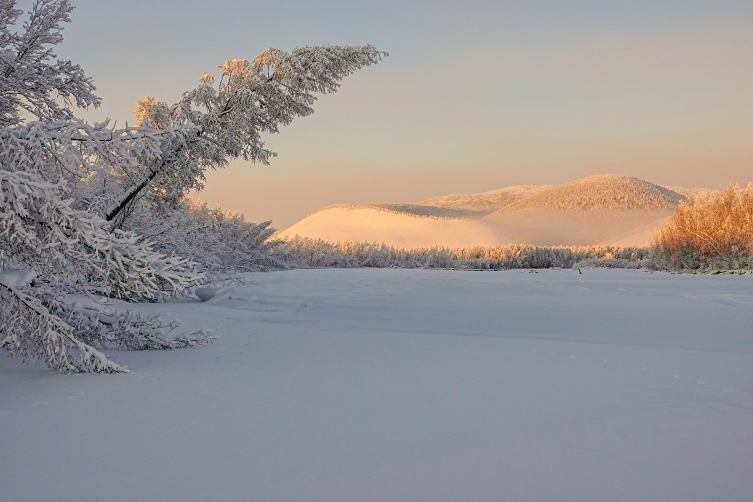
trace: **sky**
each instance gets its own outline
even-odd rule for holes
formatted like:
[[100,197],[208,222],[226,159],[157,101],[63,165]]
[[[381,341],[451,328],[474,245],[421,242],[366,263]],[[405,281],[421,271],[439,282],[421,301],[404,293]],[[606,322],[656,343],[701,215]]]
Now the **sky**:
[[237,161],[225,169],[207,174],[206,190],[192,196],[242,213],[252,221],[272,220],[282,230],[324,205],[414,201],[452,193],[475,193],[520,184],[557,184],[596,174],[619,173],[664,185],[714,188],[753,181],[753,5],[751,1],[472,1],[236,1],[72,0],[76,8],[56,53],[81,65],[96,84],[104,106],[79,114],[92,122],[109,118],[132,124],[135,101],[147,95],[172,103],[197,84],[203,71],[212,72],[227,59],[251,59],[270,46],[289,51],[301,45],[374,45],[390,54],[384,60],[345,79],[338,93],[321,97],[312,114],[266,138],[267,146],[279,154],[268,166]]

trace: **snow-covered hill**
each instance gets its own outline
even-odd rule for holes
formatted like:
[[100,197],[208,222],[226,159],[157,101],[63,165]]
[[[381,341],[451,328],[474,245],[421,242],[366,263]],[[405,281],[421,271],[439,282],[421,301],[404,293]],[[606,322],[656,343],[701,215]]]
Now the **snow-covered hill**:
[[607,174],[588,177],[548,188],[537,192],[508,205],[498,211],[497,214],[507,214],[526,209],[572,211],[597,210],[671,210],[685,197],[673,191],[646,181],[622,175]]
[[[417,204],[368,204],[352,206],[339,205],[322,208],[278,235],[289,238],[297,235],[331,241],[354,241],[381,242],[400,247],[422,247],[436,245],[451,247],[484,246],[519,242],[537,245],[579,245],[612,244],[623,246],[648,246],[654,229],[662,224],[675,207],[685,196],[675,191],[638,179],[620,175],[598,175],[559,185],[529,185],[513,186],[472,195],[449,195],[427,199]],[[679,189],[689,194],[699,189]]]
[[172,351],[106,351],[134,373],[114,375],[62,375],[0,355],[0,499],[8,502],[183,501],[263,502],[506,501],[525,502],[748,501],[753,490],[753,357],[751,276],[668,275],[612,270],[561,270],[486,272],[371,269],[329,269],[249,274],[250,285],[218,289],[205,304],[195,300],[132,306],[144,312],[168,312],[189,328],[218,327],[219,338],[209,347]]
[[619,243],[623,245],[647,245],[654,229],[663,223],[679,202],[686,197],[669,189],[638,179],[620,175],[598,175],[551,187],[514,202],[486,216],[484,220],[494,224],[500,231],[529,243],[540,245],[583,245]]

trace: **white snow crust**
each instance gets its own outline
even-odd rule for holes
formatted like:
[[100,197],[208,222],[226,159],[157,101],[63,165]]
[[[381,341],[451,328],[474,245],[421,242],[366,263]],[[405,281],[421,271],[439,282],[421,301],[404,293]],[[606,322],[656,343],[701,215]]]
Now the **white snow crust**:
[[207,290],[202,298],[136,306],[146,312],[162,311],[194,328],[217,327],[220,338],[208,347],[173,351],[105,351],[134,373],[113,375],[62,375],[0,355],[0,500],[27,501],[371,501],[750,501],[753,487],[753,277],[650,274],[623,270],[468,272],[392,269],[328,269],[244,274],[251,284]]

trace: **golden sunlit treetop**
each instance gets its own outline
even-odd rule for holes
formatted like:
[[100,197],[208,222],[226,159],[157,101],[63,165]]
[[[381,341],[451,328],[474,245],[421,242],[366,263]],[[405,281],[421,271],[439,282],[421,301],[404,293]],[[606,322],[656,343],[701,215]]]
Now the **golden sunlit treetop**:
[[168,123],[168,115],[169,111],[166,102],[156,102],[153,96],[145,96],[144,99],[136,101],[137,105],[133,115],[137,118],[136,126],[142,126],[147,119],[150,121],[152,126],[158,129],[166,129]]

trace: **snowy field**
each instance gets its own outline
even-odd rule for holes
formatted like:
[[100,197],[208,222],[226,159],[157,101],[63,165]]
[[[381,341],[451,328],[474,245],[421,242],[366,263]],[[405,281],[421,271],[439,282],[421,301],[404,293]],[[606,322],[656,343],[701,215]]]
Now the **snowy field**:
[[681,276],[616,270],[472,272],[375,269],[329,269],[250,274],[251,285],[221,290],[207,303],[191,300],[139,306],[145,310],[162,310],[194,327],[218,327],[219,340],[205,348],[160,352],[106,352],[134,371],[124,375],[61,375],[0,355],[0,499],[10,501],[555,501],[751,501],[753,490],[753,276]]

